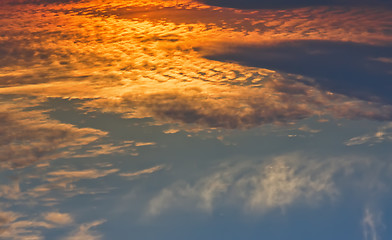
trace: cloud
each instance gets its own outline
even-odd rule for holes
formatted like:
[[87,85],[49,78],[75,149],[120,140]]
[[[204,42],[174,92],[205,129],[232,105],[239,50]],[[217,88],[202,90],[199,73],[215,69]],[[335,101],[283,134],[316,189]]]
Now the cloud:
[[390,69],[390,64],[385,63],[385,61],[374,61],[370,57],[390,58],[392,55],[392,46],[371,46],[363,44],[344,42],[313,40],[290,40],[258,45],[231,45],[229,50],[223,50],[219,53],[206,55],[207,58],[223,61],[236,61],[244,65],[271,69],[282,72],[297,74],[315,79],[316,83],[322,88],[335,93],[340,93],[349,96],[369,100],[379,98],[383,101],[391,104],[392,100],[389,94],[391,90],[389,82],[391,76]]
[[106,221],[104,220],[98,220],[88,223],[81,224],[79,228],[73,232],[68,236],[62,239],[65,240],[98,240],[103,239],[103,235],[91,229],[98,226],[104,223]]
[[154,142],[136,142],[135,145],[136,147],[143,146],[152,146],[157,144]]
[[151,168],[141,170],[136,172],[126,173],[119,173],[119,176],[130,178],[131,177],[137,177],[141,175],[150,174],[161,170],[165,168],[164,167],[163,165],[159,165]]
[[61,169],[63,170],[57,170],[46,173],[45,177],[41,179],[43,183],[25,191],[19,194],[21,196],[16,200],[21,201],[28,199],[32,197],[38,201],[45,198],[53,196],[55,197],[51,199],[52,204],[58,203],[66,199],[78,195],[87,194],[94,195],[92,194],[104,193],[108,192],[109,188],[95,187],[97,188],[92,187],[86,188],[78,185],[77,183],[82,180],[93,179],[101,178],[117,172],[120,170],[118,169],[94,169],[74,170],[66,169],[68,170]]
[[379,143],[381,143],[387,141],[392,141],[392,123],[389,123],[381,127],[379,127],[377,131],[371,134],[367,134],[360,136],[354,137],[348,140],[344,143],[345,145],[350,146],[365,144],[373,145]]
[[19,168],[24,167],[41,162],[62,158],[80,158],[95,157],[100,155],[119,154],[135,154],[137,143],[133,141],[128,141],[113,143],[109,143],[105,142],[108,133],[97,129],[89,128],[80,128],[70,124],[66,124],[51,118],[46,110],[32,110],[33,107],[39,106],[41,102],[34,100],[30,101],[22,98],[13,101],[2,99],[0,101],[0,121],[3,127],[0,131],[0,166],[4,168]]
[[[39,240],[44,239],[42,235],[42,229],[52,229],[58,227],[59,222],[47,221],[46,219],[34,218],[29,218],[19,213],[11,211],[0,211],[0,237],[3,239],[8,239],[21,240],[26,239]],[[60,220],[59,215],[56,218],[53,213],[49,215],[52,220]],[[63,221],[65,215],[62,215]]]
[[0,197],[3,198],[16,200],[20,198],[21,195],[20,184],[19,180],[13,180],[10,184],[6,184],[0,185]]
[[266,80],[260,88],[230,86],[208,87],[201,83],[199,92],[186,88],[182,90],[178,87],[154,93],[137,94],[136,92],[130,92],[125,94],[119,99],[115,101],[101,99],[94,101],[86,102],[84,106],[88,109],[95,109],[104,108],[103,111],[123,112],[124,117],[132,117],[151,117],[164,122],[173,122],[187,124],[195,123],[205,127],[234,129],[239,128],[249,128],[268,123],[285,123],[310,117],[316,115],[331,115],[335,117],[353,119],[368,119],[387,120],[392,118],[392,106],[352,99],[348,98],[343,95],[328,93],[303,83],[292,80],[278,79],[280,80]]
[[73,155],[74,158],[80,158],[95,157],[101,155],[109,155],[114,153],[119,154],[128,154],[132,155],[137,154],[135,149],[134,146],[136,146],[133,141],[124,141],[124,142],[117,144],[112,143],[104,144],[98,144],[89,149],[86,149],[84,153],[78,154]]
[[67,213],[53,212],[50,212],[43,214],[43,218],[47,221],[58,225],[68,225],[72,223],[73,221],[73,219],[71,215]]
[[158,216],[168,211],[201,211],[207,213],[213,212],[217,209],[222,207],[239,208],[248,214],[262,214],[277,209],[284,211],[295,205],[305,204],[311,206],[316,206],[325,201],[334,200],[348,191],[352,192],[363,191],[371,193],[373,197],[389,188],[387,183],[389,179],[384,182],[383,177],[390,178],[392,168],[390,164],[361,157],[353,156],[323,159],[315,158],[297,153],[293,153],[261,160],[252,160],[236,159],[232,161],[228,160],[211,171],[206,173],[193,181],[178,181],[161,190],[157,195],[150,200],[145,213],[147,217]]
[[[34,218],[10,211],[0,211],[0,237],[3,239],[9,239],[20,240],[25,239],[40,240],[45,238],[42,233],[44,229],[53,229],[65,227],[74,223],[73,217],[69,213],[51,212],[47,212],[43,214],[38,218]],[[76,231],[73,232],[63,240],[78,240],[82,239],[91,240],[95,240],[102,239],[102,236],[91,229],[105,222],[104,220],[99,220],[89,223],[81,224]]]
[[[327,115],[352,119],[362,119],[391,120],[392,107],[372,99],[358,100],[359,94],[348,94],[337,87],[330,91],[319,87],[319,78],[312,82],[300,75],[288,74],[268,69],[245,66],[234,63],[205,59],[201,54],[211,55],[221,53],[222,48],[240,51],[245,55],[257,52],[261,49],[278,56],[282,55],[292,59],[302,56],[303,61],[286,61],[288,67],[293,62],[309,73],[314,67],[305,68],[306,64],[321,61],[322,55],[319,50],[343,52],[349,57],[359,49],[361,57],[370,51],[382,52],[382,47],[350,44],[346,42],[360,42],[372,45],[390,41],[390,36],[384,32],[391,13],[387,10],[367,10],[363,13],[354,10],[328,11],[322,9],[286,10],[283,18],[277,11],[255,12],[225,10],[223,22],[231,18],[240,19],[239,25],[259,27],[247,29],[223,27],[217,18],[209,25],[198,23],[174,23],[167,20],[164,24],[144,19],[127,18],[127,14],[133,12],[132,8],[147,2],[134,2],[116,18],[106,17],[104,22],[100,16],[101,7],[90,3],[93,15],[78,14],[74,15],[66,14],[68,8],[76,5],[51,7],[62,10],[54,13],[47,8],[34,6],[35,11],[20,10],[27,15],[21,19],[19,11],[9,11],[9,18],[4,19],[1,31],[10,32],[10,37],[1,48],[4,53],[0,70],[0,74],[4,79],[0,94],[15,94],[76,99],[83,100],[82,110],[120,113],[124,118],[141,118],[152,117],[161,123],[197,124],[205,128],[250,128],[269,123],[281,124],[314,116]],[[191,6],[194,12],[200,11],[204,14],[217,16],[216,9]],[[106,154],[108,149],[123,151],[120,146],[101,145],[94,150]],[[359,82],[345,89],[363,89],[368,85]],[[336,73],[342,67],[332,63],[340,60],[339,56],[330,61]],[[379,88],[375,93],[385,97],[387,88]],[[186,10],[172,9],[176,14],[188,16]],[[355,63],[344,63],[354,70],[362,71]],[[343,22],[347,32],[335,27]],[[238,46],[240,42],[252,47],[244,49]],[[253,55],[244,57],[244,61],[251,61]],[[315,41],[315,39],[328,39],[334,42]],[[309,49],[302,53],[295,47]],[[308,41],[290,41],[294,39],[308,39]],[[377,66],[383,62],[370,60]],[[363,33],[371,28],[372,34]],[[280,65],[279,70],[288,70]],[[316,69],[323,68],[321,63]],[[93,153],[87,152],[82,157]],[[384,82],[380,77],[378,83]],[[251,21],[247,25],[243,21]],[[264,61],[274,61],[270,58]]]
[[7,102],[3,102],[0,108],[0,121],[3,127],[0,133],[0,163],[2,167],[6,168],[23,167],[39,161],[50,160],[62,157],[70,157],[70,148],[79,148],[94,142],[108,133],[102,131],[90,128],[78,128],[70,124],[65,124],[49,118],[43,111],[35,110],[27,111],[21,106],[14,105]]
[[[87,187],[83,184],[87,181],[105,177],[111,174],[118,172],[120,170],[115,168],[107,169],[107,165],[104,170],[100,167],[80,170],[75,170],[71,168],[51,170],[52,169],[37,169],[31,170],[20,177],[0,185],[0,197],[5,203],[9,203],[13,206],[34,206],[45,207],[57,205],[72,197],[80,195],[92,195],[101,194],[109,192],[113,188],[106,186],[96,185]],[[45,221],[51,224],[67,224],[72,223],[72,219],[70,215],[54,212],[46,212],[41,216]],[[79,181],[86,180],[82,183]],[[32,184],[32,179],[34,179]]]
[[377,213],[373,211],[368,208],[365,208],[364,212],[364,216],[362,220],[363,234],[364,240],[381,240],[381,239],[378,232],[380,228],[381,228],[385,227],[381,219],[381,213]]
[[265,212],[277,208],[283,209],[296,202],[316,203],[324,197],[334,198],[338,192],[332,180],[332,173],[330,169],[324,169],[323,163],[300,159],[304,156],[296,155],[288,155],[279,157],[261,162],[241,161],[222,165],[212,173],[202,177],[194,183],[181,182],[177,182],[167,188],[163,189],[159,194],[150,201],[147,212],[147,215],[153,216],[158,215],[170,208],[177,207],[192,208],[195,206],[203,211],[210,212],[218,205],[225,205],[229,201],[242,202],[245,210],[251,212]]
[[8,211],[1,211],[0,214],[0,236],[4,235],[8,230],[10,223],[14,222],[14,221],[20,217],[20,215],[14,212]]
[[55,181],[59,179],[70,178],[74,180],[75,179],[94,179],[102,177],[120,170],[116,169],[102,170],[92,169],[89,169],[85,170],[77,170],[73,171],[65,170],[59,170],[47,173],[50,177],[46,180],[50,182]]

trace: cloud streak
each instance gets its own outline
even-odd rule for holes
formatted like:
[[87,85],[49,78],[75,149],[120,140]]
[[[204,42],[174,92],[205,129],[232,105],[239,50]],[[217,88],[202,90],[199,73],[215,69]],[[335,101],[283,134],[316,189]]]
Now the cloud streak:
[[128,178],[132,178],[147,174],[151,174],[161,170],[165,168],[164,167],[163,165],[159,165],[154,167],[149,168],[134,172],[126,173],[119,173],[119,176]]
[[368,208],[365,208],[364,212],[364,216],[362,220],[363,234],[364,240],[381,240],[381,239],[378,232],[379,228],[384,226],[381,219],[381,215],[380,213],[376,213]]

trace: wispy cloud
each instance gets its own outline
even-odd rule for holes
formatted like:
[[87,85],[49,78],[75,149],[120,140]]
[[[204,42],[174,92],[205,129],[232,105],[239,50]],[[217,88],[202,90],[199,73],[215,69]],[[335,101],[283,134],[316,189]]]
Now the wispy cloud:
[[159,165],[154,167],[145,169],[139,171],[127,173],[119,173],[119,176],[130,178],[139,176],[147,174],[150,174],[161,170],[164,169],[164,165]]
[[[294,205],[302,204],[317,206],[324,201],[333,200],[344,194],[343,188],[347,188],[370,192],[374,194],[389,188],[387,182],[384,182],[384,178],[390,179],[391,165],[378,161],[356,156],[323,159],[310,157],[304,154],[293,153],[262,160],[252,160],[236,159],[236,161],[227,161],[213,170],[201,176],[197,181],[178,181],[167,187],[149,201],[146,211],[146,217],[158,216],[168,211],[199,211],[210,213],[221,207],[228,206],[243,209],[244,213],[255,214],[262,214],[275,209],[285,210]],[[361,173],[360,179],[352,173]]]
[[13,101],[1,99],[0,114],[0,121],[3,127],[0,133],[0,166],[5,169],[8,168],[20,168],[36,164],[42,164],[36,166],[48,166],[48,161],[63,158],[85,158],[113,154],[124,154],[133,155],[137,154],[137,147],[143,145],[152,145],[155,143],[142,143],[131,141],[107,141],[108,132],[92,128],[81,128],[71,124],[67,124],[51,118],[46,110],[32,110],[29,108],[39,106],[40,102],[31,103],[27,100],[15,100]]
[[240,161],[222,165],[214,172],[209,175],[204,176],[194,183],[177,182],[165,189],[150,201],[146,215],[154,216],[160,214],[166,210],[174,207],[195,208],[208,212],[213,211],[216,205],[224,205],[230,202],[244,203],[241,204],[245,211],[261,213],[276,208],[284,209],[295,202],[301,201],[314,204],[320,201],[325,197],[330,198],[334,198],[338,193],[337,189],[333,181],[332,176],[337,169],[333,169],[325,163],[302,158],[304,156],[297,154],[278,157],[261,162],[247,161]]
[[368,208],[365,208],[364,213],[363,219],[362,220],[363,234],[364,240],[381,240],[379,233],[380,228],[384,228],[384,224],[383,224],[381,216],[381,212],[376,212]]
[[65,227],[69,225],[73,222],[73,218],[70,214],[57,212],[48,212],[43,214],[39,217],[26,216],[22,214],[16,212],[10,211],[0,211],[0,237],[3,239],[13,239],[17,240],[28,239],[40,240],[44,238],[42,233],[44,229],[50,229],[61,228]]
[[346,141],[345,140],[345,145],[350,146],[365,144],[373,145],[379,143],[381,143],[387,141],[392,141],[392,123],[388,123],[383,126],[379,127],[376,132],[370,134],[366,134],[361,136],[354,137]]
[[23,167],[39,161],[50,160],[62,157],[69,157],[72,148],[79,148],[89,144],[105,136],[107,133],[96,129],[88,128],[79,128],[70,124],[65,124],[55,120],[51,119],[42,111],[35,110],[29,111],[24,110],[23,106],[17,106],[3,101],[0,110],[0,120],[3,126],[0,136],[0,165],[4,168]]
[[88,223],[81,224],[78,229],[73,232],[68,236],[62,239],[65,240],[98,240],[103,239],[103,235],[92,229],[93,228],[98,226],[104,223],[107,220],[98,220]]

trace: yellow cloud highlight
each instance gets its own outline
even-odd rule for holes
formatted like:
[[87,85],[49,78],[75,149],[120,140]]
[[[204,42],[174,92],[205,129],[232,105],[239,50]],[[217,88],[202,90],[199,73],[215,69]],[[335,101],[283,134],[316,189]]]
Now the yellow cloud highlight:
[[136,177],[141,175],[150,174],[161,170],[165,168],[164,167],[163,165],[159,165],[151,168],[141,170],[136,172],[126,173],[119,173],[119,176],[126,177]]

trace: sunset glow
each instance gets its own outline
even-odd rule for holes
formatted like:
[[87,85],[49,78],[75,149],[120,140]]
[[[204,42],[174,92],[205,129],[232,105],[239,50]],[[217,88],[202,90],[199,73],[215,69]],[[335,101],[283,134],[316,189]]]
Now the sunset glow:
[[385,240],[391,237],[392,209],[389,205],[392,175],[391,155],[392,87],[392,7],[385,1],[353,1],[339,0],[316,4],[305,1],[280,1],[276,2],[244,0],[243,6],[236,1],[146,0],[93,0],[89,1],[43,0],[0,1],[0,165],[0,239],[131,239],[201,239],[315,239],[344,239]]

